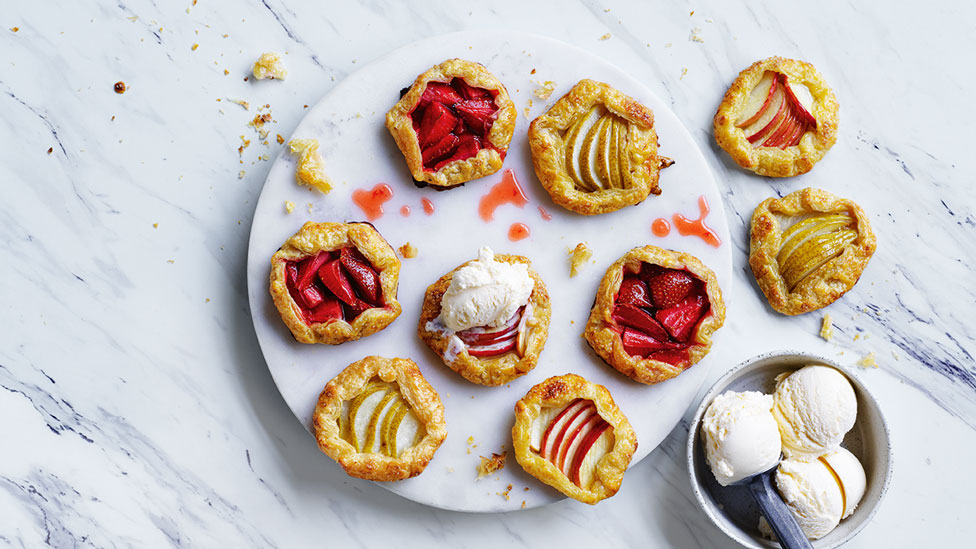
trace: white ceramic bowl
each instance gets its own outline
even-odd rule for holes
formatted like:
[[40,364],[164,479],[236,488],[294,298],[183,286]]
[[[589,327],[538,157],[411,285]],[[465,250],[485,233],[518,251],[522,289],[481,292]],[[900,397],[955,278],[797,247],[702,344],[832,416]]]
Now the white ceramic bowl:
[[705,396],[696,411],[690,427],[687,445],[687,461],[692,489],[701,507],[716,526],[743,546],[759,549],[780,547],[778,543],[762,538],[758,529],[759,510],[745,486],[722,487],[715,480],[705,458],[699,429],[701,420],[707,407],[717,395],[729,390],[737,391],[756,390],[772,395],[775,385],[775,378],[778,374],[814,363],[831,365],[846,375],[855,390],[858,407],[857,417],[854,427],[846,436],[843,443],[861,462],[866,474],[867,484],[864,496],[853,515],[844,520],[828,535],[811,543],[818,549],[838,547],[853,538],[874,516],[888,488],[892,472],[892,456],[888,426],[876,401],[865,386],[850,369],[824,357],[806,353],[786,351],[778,351],[763,354],[748,360],[731,370],[715,383]]

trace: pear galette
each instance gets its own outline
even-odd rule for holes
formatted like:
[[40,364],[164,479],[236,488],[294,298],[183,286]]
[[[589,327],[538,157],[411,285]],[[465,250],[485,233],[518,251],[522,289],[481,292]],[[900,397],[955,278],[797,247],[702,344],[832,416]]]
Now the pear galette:
[[400,262],[393,249],[370,223],[322,223],[306,222],[298,232],[287,240],[271,258],[270,293],[282,319],[298,342],[338,344],[369,335],[383,329],[399,316],[402,308],[397,300],[397,291]]
[[444,407],[437,393],[423,376],[415,363],[409,359],[369,356],[350,365],[325,385],[314,411],[312,423],[317,442],[322,451],[338,462],[350,476],[378,481],[392,481],[405,479],[421,474],[447,435]]
[[826,153],[836,141],[839,105],[833,92],[813,66],[802,61],[778,57],[773,57],[756,62],[742,71],[727,91],[714,118],[714,135],[717,142],[739,165],[760,175],[775,177],[788,177],[808,172]]
[[650,194],[661,194],[658,184],[659,170],[672,164],[670,159],[658,156],[658,139],[654,126],[654,117],[651,110],[635,100],[604,83],[583,79],[546,112],[532,122],[529,129],[529,140],[535,172],[554,202],[565,208],[584,215],[592,215],[610,212],[641,202]]
[[386,125],[400,149],[415,180],[439,187],[450,187],[497,172],[501,168],[515,128],[516,109],[503,84],[481,64],[459,59],[450,59],[422,73],[386,115]]
[[637,447],[636,436],[628,420],[617,406],[606,388],[573,374],[550,378],[531,388],[515,405],[515,422],[512,432],[514,449],[517,461],[525,471],[568,496],[591,505],[612,496],[619,490],[625,472]]
[[725,310],[721,289],[713,272],[694,256],[648,245],[633,249],[609,267],[600,284],[583,336],[598,355],[620,372],[641,383],[652,384],[674,377],[702,359],[710,350],[712,333],[724,324]]
[[758,284],[772,307],[783,314],[796,315],[822,308],[835,301],[855,285],[875,250],[878,243],[865,213],[854,201],[841,198],[821,189],[807,188],[792,193],[780,199],[769,198],[758,205],[752,217],[749,262]]

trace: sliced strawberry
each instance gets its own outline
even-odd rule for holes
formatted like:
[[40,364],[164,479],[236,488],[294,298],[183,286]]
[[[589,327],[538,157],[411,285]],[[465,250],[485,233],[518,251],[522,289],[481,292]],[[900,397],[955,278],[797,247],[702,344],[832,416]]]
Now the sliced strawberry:
[[703,295],[695,294],[687,297],[672,307],[661,309],[656,312],[656,318],[674,339],[681,342],[687,342],[696,324],[706,311],[709,305],[708,301]]
[[649,291],[645,283],[635,276],[629,275],[625,275],[621,283],[616,300],[616,304],[627,304],[634,305],[638,307],[653,307],[650,298]]
[[316,273],[323,264],[329,260],[330,256],[329,252],[319,252],[317,255],[306,258],[300,262],[297,279],[294,288],[300,292],[309,287],[314,282]]
[[452,81],[452,85],[464,98],[469,100],[474,99],[491,99],[491,93],[487,90],[469,85],[466,81],[461,78],[456,78]]
[[311,323],[323,323],[332,320],[339,320],[343,319],[343,310],[340,302],[335,298],[331,296],[327,296],[320,304],[306,313],[307,320]]
[[636,329],[648,335],[657,340],[664,341],[668,341],[668,334],[658,321],[645,311],[633,305],[627,304],[618,304],[615,308],[612,314],[612,318],[621,325]]
[[422,150],[422,162],[425,167],[430,166],[437,160],[442,158],[452,153],[457,145],[459,140],[458,137],[452,134],[448,134],[436,143]]
[[342,307],[345,313],[345,317],[351,322],[352,321],[365,311],[373,307],[373,306],[360,299],[356,299],[353,304],[343,304]]
[[671,269],[664,272],[651,279],[648,284],[652,295],[652,299],[655,307],[662,308],[672,307],[684,298],[688,296],[694,286],[695,279],[685,271]]
[[340,261],[349,279],[359,292],[362,297],[367,301],[374,304],[379,302],[380,292],[380,281],[379,276],[373,268],[367,263],[357,258],[350,252],[348,248],[343,248],[340,254]]
[[464,160],[476,155],[481,148],[481,142],[478,137],[470,134],[465,134],[459,138],[458,145],[454,152],[450,157],[435,164],[434,168],[435,172],[448,163],[458,160]]
[[676,366],[679,366],[687,362],[689,357],[687,348],[682,348],[680,349],[664,350],[651,353],[650,358]]
[[658,275],[668,270],[658,265],[647,263],[642,263],[638,277],[647,284]]
[[339,259],[328,262],[318,270],[318,275],[324,285],[342,302],[348,304],[353,304],[357,299],[348,279],[343,272]]
[[621,337],[624,349],[629,355],[645,357],[651,353],[657,351],[665,350],[673,348],[675,344],[667,341],[661,341],[639,331],[628,328],[624,328]]
[[464,120],[467,125],[474,131],[482,135],[487,134],[495,117],[497,109],[491,101],[486,99],[478,100],[466,100],[454,105],[454,109]]
[[459,121],[452,113],[448,107],[440,103],[431,103],[425,110],[419,126],[418,133],[420,144],[422,148],[439,141],[445,136],[450,133]]
[[449,84],[440,82],[429,82],[421,97],[419,106],[425,107],[430,103],[439,103],[450,106],[463,101],[463,97]]

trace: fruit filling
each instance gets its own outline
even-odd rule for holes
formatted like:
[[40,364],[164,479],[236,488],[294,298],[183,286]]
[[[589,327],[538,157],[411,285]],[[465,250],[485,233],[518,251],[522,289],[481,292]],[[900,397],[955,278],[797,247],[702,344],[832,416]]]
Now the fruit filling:
[[490,327],[486,326],[470,328],[457,332],[456,336],[463,342],[469,355],[479,358],[498,356],[514,351],[520,358],[525,355],[530,329],[529,322],[528,304],[518,309],[514,315],[502,325],[497,327]]
[[619,331],[624,349],[629,355],[652,359],[675,365],[688,361],[688,348],[694,344],[692,337],[698,324],[711,311],[704,282],[685,270],[664,268],[657,265],[643,263],[638,274],[625,271],[611,316]]
[[853,219],[848,213],[832,214],[815,214],[797,222],[782,232],[780,250],[777,257],[780,272],[790,291],[815,270],[843,252],[845,247],[856,239],[857,233],[853,228]]
[[410,406],[404,399],[397,384],[374,379],[369,382],[363,392],[352,399],[343,403],[343,412],[338,420],[341,436],[355,448],[357,452],[368,453],[378,453],[389,457],[396,458],[423,438],[425,430]]
[[363,312],[368,309],[382,306],[382,291],[379,275],[366,258],[356,248],[344,248],[334,251],[323,251],[313,256],[286,263],[286,284],[290,294],[301,310],[307,324],[344,320],[350,323]]
[[493,148],[487,136],[498,114],[498,107],[494,101],[498,92],[470,86],[461,78],[454,78],[450,83],[429,82],[411,116],[421,149],[423,166],[426,171],[438,171],[448,163],[469,158],[476,155],[481,148]]
[[747,140],[755,147],[776,147],[782,149],[799,144],[800,140],[805,133],[816,129],[818,123],[812,113],[814,98],[805,84],[791,84],[785,74],[767,70],[758,84],[751,90],[742,114],[736,123],[736,127],[743,129]]
[[632,186],[631,168],[627,144],[628,124],[624,119],[612,113],[604,105],[596,105],[585,115],[579,118],[564,134],[564,157],[567,171],[577,190],[585,192],[591,192],[609,189],[624,189]]
[[534,422],[532,432],[531,449],[554,465],[575,484],[581,488],[586,489],[592,484],[596,467],[603,456],[612,451],[614,443],[613,429],[599,414],[594,403],[587,399],[577,399],[562,407],[543,407],[538,418]]

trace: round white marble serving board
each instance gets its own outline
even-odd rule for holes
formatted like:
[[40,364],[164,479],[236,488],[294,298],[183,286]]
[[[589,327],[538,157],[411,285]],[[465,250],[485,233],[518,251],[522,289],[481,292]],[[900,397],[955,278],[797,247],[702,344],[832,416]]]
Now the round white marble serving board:
[[[467,31],[425,39],[395,51],[347,77],[311,108],[291,138],[318,138],[328,172],[337,185],[330,194],[321,194],[295,184],[296,159],[283,152],[274,162],[255,211],[250,237],[247,275],[250,306],[257,337],[273,378],[289,407],[308,430],[317,397],[325,384],[348,364],[368,355],[412,358],[444,401],[449,435],[425,471],[415,478],[382,486],[407,498],[439,508],[480,512],[503,511],[537,507],[565,497],[523,472],[510,449],[514,404],[531,386],[551,376],[572,372],[606,386],[637,432],[639,444],[632,466],[653,450],[674,427],[692,401],[724,345],[720,329],[711,355],[676,378],[650,387],[634,382],[603,363],[580,337],[599,282],[607,266],[633,247],[648,244],[689,252],[713,269],[726,291],[731,283],[731,258],[728,229],[721,197],[706,163],[684,126],[662,101],[626,72],[579,48],[541,36],[505,31]],[[404,311],[390,327],[369,337],[337,346],[297,344],[281,320],[268,293],[269,257],[306,221],[361,221],[366,215],[350,200],[354,189],[371,189],[381,181],[393,187],[394,195],[374,225],[395,248],[409,241],[419,249],[419,256],[402,261],[398,296]],[[527,134],[528,125],[582,77],[606,82],[653,109],[662,153],[676,161],[660,175],[663,194],[613,213],[585,218],[554,205],[532,170]],[[428,68],[452,56],[482,63],[505,84],[518,110],[517,126],[503,169],[513,170],[530,202],[522,208],[503,204],[487,224],[478,217],[478,200],[502,179],[502,171],[445,192],[416,187],[384,123],[385,113],[399,99],[399,91]],[[534,371],[502,387],[483,387],[469,383],[447,367],[415,334],[425,288],[456,265],[475,257],[483,244],[497,252],[526,255],[547,285],[553,306],[548,342]],[[723,241],[718,249],[693,236],[670,235],[660,239],[651,233],[652,220],[680,213],[692,219],[699,217],[698,198],[703,195],[712,209],[705,221]],[[593,259],[576,278],[570,278],[567,251],[583,240],[593,251]],[[476,481],[479,457],[509,449],[506,468]],[[509,227],[518,221],[530,227],[531,237],[515,242],[508,240]],[[555,81],[555,91],[547,101],[532,94],[545,81]],[[430,198],[436,211],[426,215],[420,199]],[[286,213],[285,200],[297,204],[293,214]],[[551,220],[543,220],[539,207],[552,214]],[[410,216],[401,215],[401,206],[410,206]]]

